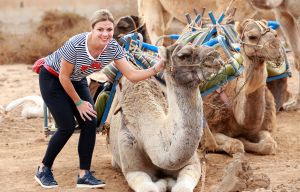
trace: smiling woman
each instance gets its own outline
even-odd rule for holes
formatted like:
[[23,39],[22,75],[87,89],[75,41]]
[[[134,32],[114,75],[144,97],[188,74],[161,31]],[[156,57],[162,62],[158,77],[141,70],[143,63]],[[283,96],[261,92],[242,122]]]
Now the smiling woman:
[[53,176],[51,168],[56,157],[73,133],[75,128],[75,117],[81,129],[81,133],[79,141],[78,148],[80,167],[77,183],[77,187],[81,187],[96,188],[105,186],[104,182],[94,177],[90,172],[91,160],[95,143],[96,133],[96,114],[93,99],[88,88],[86,76],[94,72],[99,71],[105,66],[114,61],[116,67],[131,81],[135,82],[149,78],[159,72],[164,64],[160,62],[151,68],[144,70],[137,70],[127,62],[123,48],[117,42],[113,37],[114,27],[114,20],[112,15],[107,9],[102,9],[95,12],[91,19],[91,31],[78,34],[72,37],[61,47],[46,57],[41,59],[35,63],[39,63],[39,81],[41,94],[57,125],[58,129],[51,139],[42,162],[38,168],[35,177],[36,180],[42,187],[49,188],[57,187],[58,185]]

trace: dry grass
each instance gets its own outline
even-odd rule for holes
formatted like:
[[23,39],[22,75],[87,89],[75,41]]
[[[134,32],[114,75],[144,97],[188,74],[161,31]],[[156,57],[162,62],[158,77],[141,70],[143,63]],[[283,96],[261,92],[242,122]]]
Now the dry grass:
[[24,63],[31,64],[39,58],[47,55],[51,53],[61,46],[62,46],[64,42],[74,35],[89,30],[89,22],[87,18],[78,15],[73,13],[67,12],[51,11],[47,11],[44,15],[41,21],[35,29],[31,33],[22,35],[8,34],[4,32],[0,32],[0,64],[19,63]]

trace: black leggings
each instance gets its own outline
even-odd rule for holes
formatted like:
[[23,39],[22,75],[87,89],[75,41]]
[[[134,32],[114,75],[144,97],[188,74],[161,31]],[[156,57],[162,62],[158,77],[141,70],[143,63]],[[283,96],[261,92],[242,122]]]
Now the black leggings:
[[[42,66],[39,76],[40,89],[43,99],[50,111],[54,119],[58,129],[51,138],[45,155],[42,162],[46,166],[51,168],[56,157],[73,133],[75,128],[75,116],[81,130],[78,146],[78,150],[80,165],[80,169],[90,170],[91,161],[94,148],[95,144],[96,134],[96,118],[91,117],[92,119],[91,121],[87,119],[83,121],[74,103],[65,91],[60,82],[58,78],[50,73]],[[88,87],[86,77],[82,81],[71,81],[76,91],[82,100],[90,102],[94,107],[94,103]]]

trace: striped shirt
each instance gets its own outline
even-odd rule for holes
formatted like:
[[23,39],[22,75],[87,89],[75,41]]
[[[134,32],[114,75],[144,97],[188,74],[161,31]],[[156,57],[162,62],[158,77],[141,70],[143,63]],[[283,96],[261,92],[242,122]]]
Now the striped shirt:
[[61,68],[60,62],[61,64],[61,57],[70,63],[75,65],[72,73],[70,77],[72,81],[79,81],[90,74],[94,72],[99,71],[105,66],[114,60],[117,60],[125,57],[125,52],[123,48],[119,45],[115,39],[112,39],[105,48],[102,53],[97,58],[93,58],[89,52],[87,45],[87,38],[90,33],[86,32],[74,36],[69,39],[64,45],[54,52],[45,58],[45,64],[49,65],[53,69],[54,69],[58,74]]

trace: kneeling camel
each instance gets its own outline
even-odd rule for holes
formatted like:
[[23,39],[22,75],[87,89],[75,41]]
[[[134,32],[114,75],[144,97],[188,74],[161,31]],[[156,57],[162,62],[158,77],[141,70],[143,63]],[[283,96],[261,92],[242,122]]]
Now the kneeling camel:
[[221,63],[219,59],[219,55],[214,49],[206,47],[201,47],[195,48],[190,45],[175,44],[167,48],[160,47],[160,55],[165,62],[165,72],[166,88],[166,97],[160,87],[153,78],[135,84],[125,80],[119,88],[122,90],[118,93],[118,98],[121,109],[117,114],[112,116],[109,137],[109,142],[113,158],[113,166],[120,168],[129,185],[134,191],[141,192],[163,192],[167,191],[178,192],[192,192],[197,184],[201,174],[201,167],[197,153],[197,148],[203,132],[203,108],[202,99],[199,90],[199,85],[214,73],[220,69]]
[[[212,94],[205,98],[204,103],[205,114],[207,118],[208,124],[213,134],[218,146],[216,150],[224,151],[229,154],[248,151],[263,155],[274,154],[278,145],[269,133],[275,129],[276,119],[276,112],[274,98],[266,85],[267,74],[266,61],[272,61],[276,63],[281,63],[282,57],[280,46],[280,41],[277,36],[276,32],[270,29],[266,26],[266,22],[250,20],[246,20],[236,28],[242,41],[241,52],[244,60],[243,64],[245,69],[241,76],[224,86],[223,92]],[[221,101],[220,97],[225,98]]]

